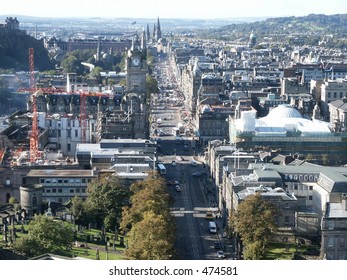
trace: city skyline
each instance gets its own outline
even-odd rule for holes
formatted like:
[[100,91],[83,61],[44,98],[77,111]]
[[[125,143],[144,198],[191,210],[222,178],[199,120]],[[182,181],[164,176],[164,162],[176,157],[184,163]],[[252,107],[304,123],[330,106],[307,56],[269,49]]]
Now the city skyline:
[[29,1],[23,0],[12,0],[11,2],[7,2],[2,3],[1,12],[2,16],[16,15],[42,17],[100,17],[123,18],[184,18],[207,19],[251,17],[271,17],[294,16],[304,16],[310,14],[342,14],[347,13],[347,7],[344,0],[330,0],[328,5],[323,1],[307,0],[309,1],[293,0],[271,0],[261,1],[261,5],[258,0],[246,0],[240,5],[235,5],[235,2],[227,0],[217,0],[213,2],[213,7],[203,2],[196,0],[189,1],[179,0],[173,1],[169,9],[162,1],[156,0],[135,0],[127,2],[121,2],[110,0],[101,0],[96,6],[95,1],[87,0],[83,1],[79,0],[73,1],[64,0],[58,1],[59,5],[53,5],[47,1],[33,0]]

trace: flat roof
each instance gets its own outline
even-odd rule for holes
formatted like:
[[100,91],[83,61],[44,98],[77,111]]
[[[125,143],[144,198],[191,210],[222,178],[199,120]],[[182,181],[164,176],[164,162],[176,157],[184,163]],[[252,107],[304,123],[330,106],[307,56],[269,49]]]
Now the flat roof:
[[97,176],[93,174],[93,170],[64,170],[48,169],[44,170],[36,169],[32,169],[27,175],[27,177],[92,177],[90,176],[95,177]]

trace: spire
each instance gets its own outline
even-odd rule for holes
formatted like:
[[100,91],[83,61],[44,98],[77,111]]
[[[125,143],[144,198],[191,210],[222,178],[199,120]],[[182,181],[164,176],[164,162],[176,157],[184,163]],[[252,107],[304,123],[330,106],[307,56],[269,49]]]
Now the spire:
[[147,44],[146,39],[146,33],[144,29],[142,33],[141,43],[141,47],[142,51],[144,51],[145,53]]
[[147,24],[146,38],[148,42],[150,39],[150,34],[149,25]]
[[162,38],[161,30],[159,18],[158,16],[157,21],[157,28],[156,37],[157,41],[161,38]]
[[157,33],[156,28],[156,24],[154,24],[153,33],[153,37],[152,37],[154,41],[156,38],[156,31]]

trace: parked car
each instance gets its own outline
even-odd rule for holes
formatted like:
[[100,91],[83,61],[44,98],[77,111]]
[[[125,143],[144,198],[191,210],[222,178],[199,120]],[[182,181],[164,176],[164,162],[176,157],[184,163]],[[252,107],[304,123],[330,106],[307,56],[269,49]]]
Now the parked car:
[[218,242],[214,242],[214,248],[220,251],[221,251],[222,248],[223,250],[223,245],[219,240]]
[[175,188],[177,192],[181,192],[182,190],[180,186],[178,185],[176,185]]
[[197,162],[194,160],[192,160],[191,163],[192,166],[197,166]]
[[176,162],[173,160],[171,164],[174,168],[176,166]]
[[193,174],[191,175],[195,177],[199,177],[207,174],[205,173],[207,172],[200,171],[198,172],[191,173]]
[[213,215],[212,211],[207,211],[206,214],[206,219],[209,220],[213,220]]
[[223,251],[219,250],[218,252],[217,250],[217,258],[220,259],[224,259],[225,257],[225,255]]

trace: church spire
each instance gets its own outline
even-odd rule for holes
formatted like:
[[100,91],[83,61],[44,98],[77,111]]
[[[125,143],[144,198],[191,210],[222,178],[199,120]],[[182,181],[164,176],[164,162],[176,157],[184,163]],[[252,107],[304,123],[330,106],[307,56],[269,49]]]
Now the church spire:
[[156,39],[157,41],[162,38],[161,29],[159,18],[158,16],[157,21],[157,26]]
[[150,33],[149,26],[147,23],[147,27],[146,36],[147,41],[150,41]]

